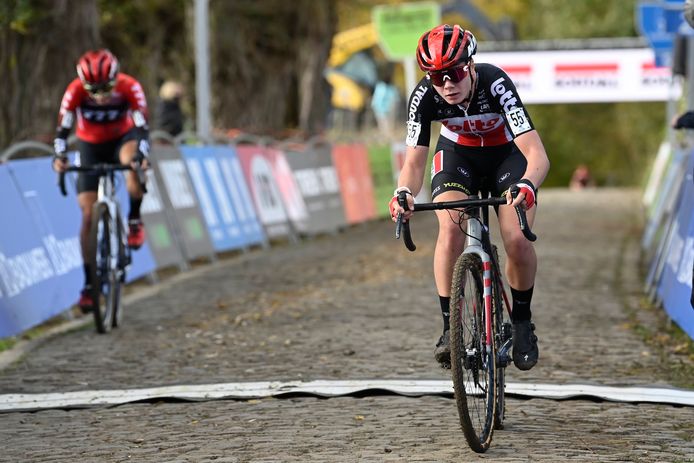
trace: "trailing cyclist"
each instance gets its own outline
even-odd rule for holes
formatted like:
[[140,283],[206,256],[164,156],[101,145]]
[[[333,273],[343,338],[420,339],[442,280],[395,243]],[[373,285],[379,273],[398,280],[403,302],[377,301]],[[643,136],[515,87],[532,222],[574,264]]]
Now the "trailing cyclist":
[[[498,196],[506,196],[508,204],[526,209],[528,221],[532,227],[536,211],[536,192],[548,173],[550,163],[541,140],[531,121],[511,80],[503,70],[491,64],[475,63],[473,59],[477,46],[475,36],[458,25],[440,25],[422,35],[417,50],[417,61],[425,76],[416,86],[409,98],[406,145],[406,157],[390,207],[394,221],[399,212],[408,220],[412,214],[398,205],[397,194],[405,190],[410,210],[414,202],[413,196],[421,190],[428,154],[432,120],[442,124],[431,168],[432,201],[450,201],[464,199],[483,188]],[[512,292],[513,360],[518,369],[529,370],[538,361],[538,348],[530,308],[538,259],[532,245],[522,234],[513,208],[501,207],[497,213],[507,258],[505,271]],[[456,259],[464,249],[465,236],[446,211],[437,211],[438,233],[434,256],[434,275],[443,317],[443,333],[435,347],[435,359],[443,365],[450,365],[449,317],[452,273]],[[514,200],[510,190],[518,191]]]
[[[136,79],[119,71],[119,61],[108,49],[86,51],[77,62],[77,77],[68,86],[62,98],[54,147],[55,154],[52,165],[55,171],[64,172],[69,165],[66,153],[68,136],[75,122],[77,123],[76,134],[78,141],[78,156],[76,164],[87,167],[100,163],[108,163],[139,166],[144,170],[148,168],[149,138],[147,119],[147,106],[143,88]],[[78,202],[82,215],[80,238],[83,260],[87,253],[87,246],[91,223],[92,206],[97,201],[98,177],[80,172],[77,179]],[[131,249],[139,249],[146,238],[140,215],[143,191],[136,173],[132,171],[126,175],[126,185],[130,198],[128,244]],[[78,303],[83,311],[90,311],[94,303],[91,294],[89,264],[84,263],[85,284]]]

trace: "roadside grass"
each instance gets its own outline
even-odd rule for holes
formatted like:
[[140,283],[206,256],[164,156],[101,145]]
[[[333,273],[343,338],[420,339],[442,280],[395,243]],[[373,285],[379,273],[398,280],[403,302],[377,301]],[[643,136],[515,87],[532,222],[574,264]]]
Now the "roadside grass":
[[[68,319],[64,313],[52,318],[34,327],[29,329],[18,335],[4,338],[0,338],[0,352],[1,352],[14,348],[20,341],[30,341],[41,337],[55,328],[65,323]],[[74,316],[78,316],[76,309],[70,309]]]
[[[663,307],[651,302],[646,295],[628,294],[625,290],[623,281],[626,265],[624,261],[627,247],[632,246],[640,246],[641,227],[637,225],[630,230],[621,242],[620,256],[616,261],[615,271],[617,286],[628,321],[629,328],[648,346],[654,351],[660,361],[657,373],[673,386],[688,389],[694,389],[694,340],[675,323],[671,320]],[[647,265],[642,255],[638,263],[640,281],[644,281],[647,270]]]
[[[694,341],[676,324],[669,318],[663,308],[656,306],[648,301],[646,297],[641,297],[639,307],[627,309],[632,331],[640,337],[646,345],[655,350],[661,361],[660,371],[673,386],[689,389],[694,389]],[[657,322],[647,324],[638,316],[638,311],[645,311]]]

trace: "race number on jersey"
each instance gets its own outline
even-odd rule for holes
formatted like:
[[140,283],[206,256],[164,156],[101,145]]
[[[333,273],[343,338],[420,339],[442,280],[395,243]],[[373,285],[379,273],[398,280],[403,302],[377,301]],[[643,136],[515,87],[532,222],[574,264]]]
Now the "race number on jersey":
[[412,147],[416,147],[422,128],[421,123],[409,120],[407,123],[407,132],[406,145]]
[[514,135],[518,136],[519,135],[527,131],[531,130],[531,126],[527,116],[523,107],[518,107],[506,112],[506,118]]

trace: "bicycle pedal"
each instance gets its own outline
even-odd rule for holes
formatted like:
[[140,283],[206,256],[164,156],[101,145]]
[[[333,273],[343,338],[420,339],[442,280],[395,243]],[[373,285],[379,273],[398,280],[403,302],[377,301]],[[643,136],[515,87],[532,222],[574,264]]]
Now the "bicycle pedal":
[[506,342],[506,341],[511,339],[512,335],[512,324],[507,322],[502,324],[501,329],[501,336],[502,342]]
[[510,352],[512,345],[512,341],[509,337],[501,346],[497,352],[497,365],[501,367],[505,367],[509,365],[512,360]]

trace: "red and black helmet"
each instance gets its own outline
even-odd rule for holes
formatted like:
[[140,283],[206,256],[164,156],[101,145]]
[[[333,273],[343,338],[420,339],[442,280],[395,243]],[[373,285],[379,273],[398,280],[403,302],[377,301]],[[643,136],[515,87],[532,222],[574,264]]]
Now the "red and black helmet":
[[119,69],[119,64],[117,59],[108,49],[101,49],[97,50],[91,50],[82,55],[77,64],[77,73],[85,89],[89,92],[105,91],[110,90],[114,86]]
[[472,33],[463,29],[458,25],[451,26],[447,24],[438,26],[422,35],[417,50],[417,59],[421,70],[426,72],[439,71],[453,67],[463,63],[467,63],[476,52],[477,42]]

